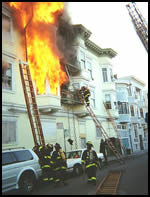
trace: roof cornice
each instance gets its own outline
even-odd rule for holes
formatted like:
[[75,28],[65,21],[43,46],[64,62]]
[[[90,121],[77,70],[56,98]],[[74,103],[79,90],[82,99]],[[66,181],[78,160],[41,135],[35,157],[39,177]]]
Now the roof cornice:
[[116,56],[117,55],[117,51],[116,53],[113,49],[109,48],[102,48],[104,49],[101,48],[93,42],[92,41],[88,39],[89,40],[85,40],[85,45],[89,48],[95,52],[100,56],[106,55],[111,57],[112,58]]
[[73,25],[73,26],[78,32],[82,37],[85,41],[86,40],[90,37],[92,33],[86,28],[81,24],[76,24],[78,25]]

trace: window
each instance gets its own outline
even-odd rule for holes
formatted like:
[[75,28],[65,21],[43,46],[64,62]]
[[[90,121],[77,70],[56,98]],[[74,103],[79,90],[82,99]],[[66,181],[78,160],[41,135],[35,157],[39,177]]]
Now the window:
[[81,67],[82,70],[86,69],[85,66],[85,53],[82,51],[80,51],[80,55]]
[[3,89],[12,90],[12,64],[4,61],[2,63],[2,87]]
[[51,120],[48,122],[45,121],[41,122],[42,124],[43,131],[44,137],[49,137],[47,136],[52,137],[56,137],[56,122]]
[[113,80],[113,78],[112,69],[110,69],[110,77],[111,83]]
[[92,66],[90,61],[87,61],[86,63],[88,74],[90,79],[93,79],[92,74]]
[[98,127],[96,127],[96,137],[102,137],[102,133]]
[[16,143],[16,121],[7,121],[3,120],[2,123],[2,144],[5,144]]
[[10,41],[11,39],[11,21],[10,17],[6,16],[7,15],[2,14],[2,39],[4,39]]
[[134,109],[133,105],[130,106],[131,116],[134,116]]
[[106,108],[108,109],[112,109],[111,104],[111,98],[110,94],[106,94],[105,96],[105,100]]
[[137,125],[134,125],[134,127],[135,137],[137,138],[138,135],[137,130]]
[[143,110],[144,109],[140,108],[140,114],[143,119],[144,117]]
[[121,129],[121,125],[117,125],[117,129]]
[[127,129],[127,125],[126,124],[122,124],[122,129]]
[[34,159],[33,158],[32,154],[27,150],[22,150],[24,151],[14,151],[13,153],[15,156],[17,160],[17,162],[21,162],[26,161]]
[[90,105],[93,107],[95,107],[95,93],[92,89],[90,92],[91,93],[90,98]]
[[129,112],[128,103],[122,102],[118,102],[119,115],[120,114],[129,114]]
[[128,92],[128,96],[132,96],[132,93],[130,85],[128,89],[127,87]]
[[107,72],[107,68],[102,68],[103,80],[104,82],[108,82]]
[[11,153],[7,152],[6,153],[2,153],[2,165],[6,165],[16,163],[16,159],[14,155],[12,154],[14,153],[9,152]]
[[74,88],[76,89],[80,89],[80,84],[78,83],[73,83]]
[[81,138],[81,146],[82,150],[84,148],[86,148],[86,138]]

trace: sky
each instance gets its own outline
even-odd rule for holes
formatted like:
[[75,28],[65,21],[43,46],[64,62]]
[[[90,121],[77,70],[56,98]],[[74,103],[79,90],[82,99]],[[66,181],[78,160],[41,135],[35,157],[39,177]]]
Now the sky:
[[[118,78],[120,77],[133,75],[146,84],[145,89],[149,88],[148,87],[148,54],[136,32],[127,9],[126,6],[129,2],[68,2],[68,11],[71,18],[72,24],[81,24],[85,27],[92,32],[92,34],[89,39],[102,48],[111,48],[117,52],[117,56],[112,59],[113,69],[113,74],[117,74]],[[137,6],[148,24],[148,2],[136,2]]]

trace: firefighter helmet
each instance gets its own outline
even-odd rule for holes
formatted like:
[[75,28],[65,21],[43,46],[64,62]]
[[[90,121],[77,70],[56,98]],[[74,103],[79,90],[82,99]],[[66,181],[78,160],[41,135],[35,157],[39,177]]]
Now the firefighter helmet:
[[56,143],[54,146],[56,150],[62,149],[61,148],[60,144]]
[[51,153],[53,150],[53,144],[49,144],[49,142],[46,146],[46,147]]
[[88,146],[94,147],[93,146],[93,145],[91,141],[89,141],[85,144]]

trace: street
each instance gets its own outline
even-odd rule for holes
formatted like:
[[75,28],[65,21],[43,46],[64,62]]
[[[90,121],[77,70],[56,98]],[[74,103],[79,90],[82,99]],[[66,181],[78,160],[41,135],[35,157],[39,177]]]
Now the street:
[[[98,169],[97,172],[97,185],[95,186],[87,184],[87,179],[86,175],[78,176],[80,177],[75,177],[69,176],[67,181],[69,185],[61,185],[57,188],[53,185],[44,185],[38,184],[34,192],[32,192],[32,195],[94,195],[96,191],[96,189],[102,180],[107,174],[109,171],[114,170],[120,170],[121,172],[121,176],[119,185],[117,193],[117,195],[148,195],[148,154],[146,153],[139,156],[129,158],[131,159],[126,160],[126,164],[121,165],[117,162],[113,162],[113,163],[103,167],[102,169]],[[20,195],[19,192],[9,192],[9,195],[13,194]]]

